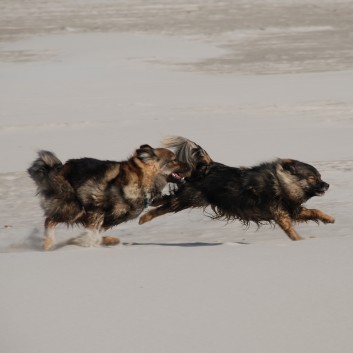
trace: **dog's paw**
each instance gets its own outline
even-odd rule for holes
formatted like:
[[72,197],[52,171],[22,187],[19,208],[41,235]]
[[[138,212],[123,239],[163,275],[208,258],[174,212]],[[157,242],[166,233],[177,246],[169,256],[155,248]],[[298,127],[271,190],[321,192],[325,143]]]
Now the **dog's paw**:
[[52,249],[54,245],[54,243],[53,239],[49,238],[45,238],[43,241],[43,249],[44,251],[48,251]]
[[335,223],[335,219],[332,217],[328,215],[324,215],[326,216],[320,220],[325,224],[334,223]]
[[108,236],[103,236],[101,241],[101,245],[106,246],[114,246],[120,243],[120,239],[116,237]]
[[153,217],[148,213],[145,214],[139,218],[139,224],[141,225],[145,223],[150,221]]

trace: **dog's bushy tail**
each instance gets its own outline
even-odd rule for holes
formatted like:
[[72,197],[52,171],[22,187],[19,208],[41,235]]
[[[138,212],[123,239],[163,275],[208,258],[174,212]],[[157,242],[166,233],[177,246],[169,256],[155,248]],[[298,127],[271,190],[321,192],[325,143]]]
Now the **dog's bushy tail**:
[[40,190],[49,189],[51,186],[50,177],[49,175],[51,171],[58,168],[62,166],[62,162],[51,152],[42,150],[38,152],[38,157],[27,170],[32,179],[34,180]]
[[172,136],[165,138],[162,142],[162,146],[171,149],[176,155],[177,159],[190,165],[193,171],[201,167],[210,165],[210,164],[214,163],[209,155],[202,147],[198,145],[194,142],[186,138],[179,136]]

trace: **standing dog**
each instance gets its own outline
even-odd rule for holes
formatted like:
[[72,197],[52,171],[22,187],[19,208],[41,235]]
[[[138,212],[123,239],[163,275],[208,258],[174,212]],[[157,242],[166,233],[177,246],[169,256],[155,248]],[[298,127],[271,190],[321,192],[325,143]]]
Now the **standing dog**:
[[162,148],[154,149],[148,145],[142,145],[129,160],[120,162],[112,161],[103,161],[90,158],[72,159],[63,164],[53,153],[46,151],[40,151],[38,159],[34,161],[28,172],[37,185],[45,218],[44,249],[48,250],[54,246],[54,228],[60,223],[83,225],[86,229],[85,233],[71,240],[67,243],[85,246],[90,246],[99,244],[108,245],[118,244],[119,239],[114,237],[104,237],[100,239],[98,233],[109,228],[137,217],[154,197],[159,197],[168,180],[172,182],[182,178],[189,169],[186,163],[179,162],[172,151]]
[[254,221],[259,227],[262,223],[274,223],[279,225],[291,240],[297,240],[302,239],[293,227],[292,223],[312,220],[316,222],[334,223],[334,218],[319,210],[306,208],[301,205],[314,196],[323,195],[330,185],[321,180],[320,174],[313,166],[291,159],[280,159],[249,168],[234,168],[212,161],[207,152],[195,143],[182,137],[173,137],[165,140],[164,147],[171,148],[176,154],[178,159],[189,164],[192,169],[191,176],[171,194],[163,197],[159,202],[155,202],[153,206],[159,206],[141,217],[139,223],[142,224],[166,213],[179,211],[190,208],[211,206],[215,219],[240,220],[245,226]]

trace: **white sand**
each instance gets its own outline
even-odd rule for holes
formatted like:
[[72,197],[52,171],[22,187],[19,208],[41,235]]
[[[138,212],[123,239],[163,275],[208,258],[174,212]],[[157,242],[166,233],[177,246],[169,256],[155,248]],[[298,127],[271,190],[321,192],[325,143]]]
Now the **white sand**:
[[[353,28],[350,20],[353,6],[349,1],[268,2],[266,6],[255,1],[217,2],[177,1],[129,2],[91,1],[81,8],[79,2],[34,0],[30,7],[13,0],[3,2],[0,18],[4,24],[0,37],[0,162],[0,351],[6,353],[105,352],[144,353],[187,352],[298,353],[351,353],[353,345],[352,215],[353,211],[353,77],[352,50],[346,42]],[[237,223],[213,222],[196,209],[162,217],[140,227],[136,221],[120,225],[106,233],[121,237],[124,246],[87,249],[69,246],[47,253],[41,252],[42,216],[33,183],[24,172],[40,149],[52,150],[63,160],[85,156],[122,161],[140,144],[147,143],[156,146],[163,137],[170,134],[188,136],[204,147],[215,160],[232,165],[249,165],[279,157],[290,157],[314,164],[331,187],[324,197],[311,199],[307,206],[319,208],[335,217],[336,224],[318,226],[314,223],[297,226],[298,232],[307,239],[301,242],[290,242],[281,230],[268,227],[244,229]],[[80,230],[58,227],[58,242],[63,241]],[[241,12],[247,13],[249,21],[242,21]],[[331,16],[333,9],[342,17]]]

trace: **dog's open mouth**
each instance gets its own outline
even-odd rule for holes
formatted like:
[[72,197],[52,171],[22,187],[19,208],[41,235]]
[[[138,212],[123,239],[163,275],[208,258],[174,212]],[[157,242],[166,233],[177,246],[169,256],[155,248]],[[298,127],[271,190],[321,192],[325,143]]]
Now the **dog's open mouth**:
[[173,172],[172,174],[171,172],[171,177],[174,179],[178,181],[183,181],[184,179],[184,177],[177,172]]
[[167,178],[167,181],[171,183],[177,183],[175,184],[182,183],[185,181],[185,178],[188,174],[182,170],[172,172]]
[[167,181],[173,183],[183,183],[185,180],[185,178],[189,177],[191,173],[191,169],[186,163],[179,168],[170,173],[167,178]]

